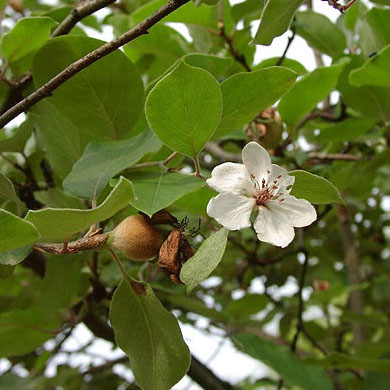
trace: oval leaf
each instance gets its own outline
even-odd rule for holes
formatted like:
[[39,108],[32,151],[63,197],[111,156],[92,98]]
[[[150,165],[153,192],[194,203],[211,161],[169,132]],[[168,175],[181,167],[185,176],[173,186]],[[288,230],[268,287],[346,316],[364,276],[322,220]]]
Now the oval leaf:
[[176,173],[154,172],[134,172],[128,176],[132,182],[135,196],[131,203],[137,209],[151,216],[156,212],[170,205],[176,200],[188,193],[190,193],[204,187],[205,181],[196,177],[188,175]]
[[221,120],[213,138],[222,136],[239,129],[252,120],[260,111],[269,107],[273,104],[292,87],[298,74],[287,68],[281,67],[269,67],[271,68],[257,70],[252,72],[240,73],[234,75],[221,84],[221,89],[223,97],[223,111]]
[[1,47],[3,56],[8,60],[14,61],[35,50],[39,49],[46,41],[50,36],[51,29],[57,24],[51,17],[27,17],[19,20],[11,31],[6,34],[4,34],[1,40]]
[[[63,116],[84,133],[89,134],[89,142],[97,137],[105,139],[115,139],[127,137],[142,113],[144,101],[143,83],[134,64],[129,60],[123,52],[116,50],[116,51],[94,63],[70,79],[54,91],[53,96],[46,102],[52,106]],[[72,63],[101,45],[102,41],[86,37],[73,35],[75,36],[63,36],[52,39],[34,55],[32,70],[35,86],[39,87]],[[67,143],[69,135],[65,132],[63,136]],[[75,148],[79,148],[76,137]],[[55,134],[57,144],[59,135]]]
[[89,228],[91,224],[107,219],[123,208],[128,205],[133,195],[131,183],[126,179],[121,177],[118,183],[101,205],[94,209],[87,210],[69,209],[60,209],[48,208],[36,211],[29,211],[26,217],[26,221],[31,221],[37,228],[41,235],[41,241],[63,241],[68,239],[74,234]]
[[366,85],[371,85],[381,87],[390,87],[390,45],[389,45],[359,68],[354,70],[350,74],[350,81],[352,85],[360,87]]
[[152,288],[146,283],[133,282],[128,279],[124,279],[117,288],[113,297],[110,310],[110,321],[114,331],[117,344],[130,358],[132,370],[137,381],[145,390],[168,390],[180,380],[188,370],[190,362],[190,355],[189,350],[184,341],[176,318],[164,308],[154,294]]
[[282,35],[289,27],[295,13],[298,8],[303,2],[305,0],[268,0],[262,15],[260,24],[252,43],[260,45],[270,45],[275,37]]
[[302,170],[290,171],[288,174],[295,177],[295,181],[290,194],[296,197],[305,199],[314,204],[326,204],[335,202],[344,203],[336,187],[329,181],[324,178]]
[[346,46],[346,39],[342,30],[325,16],[314,12],[310,10],[303,12],[298,12],[296,15],[296,24],[295,22],[296,33],[302,37],[307,41],[308,45],[315,49],[332,57],[336,57],[342,54]]
[[339,64],[328,67],[321,67],[306,75],[293,86],[281,100],[278,106],[278,109],[283,119],[292,130],[306,114],[316,107],[317,103],[326,97],[336,85],[339,77],[343,69],[347,62],[347,59]]
[[151,131],[148,131],[131,138],[120,141],[96,142],[91,142],[84,151],[83,155],[73,167],[71,172],[66,178],[63,183],[65,189],[77,196],[92,199],[97,197],[111,178],[122,170],[131,166],[141,159],[147,153],[155,152],[161,147],[161,143]]
[[36,228],[32,223],[22,219],[7,211],[0,209],[0,252],[8,251],[22,247],[32,243],[38,240],[40,236]]
[[223,228],[206,239],[201,245],[194,256],[189,259],[183,266],[180,273],[180,278],[185,284],[187,288],[187,293],[190,293],[199,283],[207,278],[218,265],[221,260],[225,250],[228,234],[228,229]]
[[311,390],[315,389],[322,390],[333,390],[334,388],[332,381],[324,369],[305,364],[285,346],[279,346],[268,340],[262,339],[254,335],[248,334],[240,334],[233,336],[233,342],[241,351],[262,362],[277,372],[288,384],[296,386],[301,389],[306,390]]
[[219,122],[222,109],[222,97],[218,83],[212,75],[203,69],[192,67],[181,61],[174,70],[157,83],[148,96],[146,103],[146,116],[151,127],[158,137],[169,147],[193,158],[198,154],[214,132]]

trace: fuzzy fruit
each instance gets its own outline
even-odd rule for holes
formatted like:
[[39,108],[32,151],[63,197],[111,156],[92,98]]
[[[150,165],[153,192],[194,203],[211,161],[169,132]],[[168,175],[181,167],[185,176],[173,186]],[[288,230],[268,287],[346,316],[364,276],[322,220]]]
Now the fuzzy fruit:
[[119,251],[129,258],[136,260],[147,260],[157,256],[164,239],[160,231],[154,227],[149,225],[144,217],[140,215],[131,215],[124,220],[112,231],[112,237],[111,248]]

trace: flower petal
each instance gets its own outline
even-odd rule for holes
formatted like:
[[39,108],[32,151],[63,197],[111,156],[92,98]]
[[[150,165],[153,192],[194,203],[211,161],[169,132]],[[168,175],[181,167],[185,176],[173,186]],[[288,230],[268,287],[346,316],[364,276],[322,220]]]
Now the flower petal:
[[254,176],[254,178],[260,185],[263,179],[267,180],[268,176],[271,172],[271,159],[269,153],[261,146],[255,142],[250,142],[243,148],[242,155],[242,159],[248,172],[250,176]]
[[253,198],[246,197],[242,195],[230,193],[221,193],[209,201],[207,208],[208,215],[216,220],[216,221],[229,230],[239,230],[250,226],[250,216],[254,206],[255,206],[255,199]]
[[228,162],[219,165],[214,168],[211,174],[211,178],[206,181],[207,185],[216,191],[223,193],[224,192],[230,192],[240,194],[245,194],[250,195],[254,194],[255,190],[253,184],[250,180],[248,173],[244,165],[235,163]]
[[276,200],[268,201],[267,206],[272,212],[275,211],[279,212],[286,216],[292,226],[297,227],[302,227],[307,226],[314,222],[317,218],[316,210],[307,200],[303,199],[298,199],[293,196],[288,195],[281,203],[280,200]]
[[293,176],[288,175],[288,172],[283,168],[275,164],[272,164],[271,173],[268,179],[267,185],[274,181],[277,181],[276,185],[277,185],[279,194],[280,193],[289,193],[291,189],[290,187],[294,184],[295,180],[295,177]]
[[254,224],[255,231],[259,240],[283,248],[289,245],[293,239],[295,234],[293,226],[285,215],[277,209],[272,211],[266,207],[259,207],[259,213]]

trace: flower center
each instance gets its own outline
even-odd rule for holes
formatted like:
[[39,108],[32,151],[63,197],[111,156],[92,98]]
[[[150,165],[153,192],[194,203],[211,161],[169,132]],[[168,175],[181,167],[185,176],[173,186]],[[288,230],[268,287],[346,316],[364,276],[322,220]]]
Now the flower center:
[[[266,181],[263,177],[261,184],[256,180],[254,175],[252,173],[250,176],[257,194],[253,197],[255,197],[257,206],[264,206],[268,201],[280,198],[278,183],[282,175],[277,176],[277,178],[270,183],[266,184]],[[279,199],[280,203],[284,201],[284,199]],[[271,173],[268,169],[267,173],[268,175]]]

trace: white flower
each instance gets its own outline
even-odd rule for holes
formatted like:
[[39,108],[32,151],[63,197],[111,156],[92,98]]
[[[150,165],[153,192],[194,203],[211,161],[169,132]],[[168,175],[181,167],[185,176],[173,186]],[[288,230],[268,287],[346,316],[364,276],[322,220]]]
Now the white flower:
[[285,247],[290,244],[294,237],[294,227],[301,227],[308,226],[317,219],[316,210],[307,200],[295,198],[289,194],[295,178],[289,175],[285,169],[271,163],[270,155],[263,147],[254,142],[249,142],[242,151],[242,159],[244,164],[239,164],[227,162],[218,166],[213,169],[211,178],[207,180],[207,185],[221,194],[211,199],[207,207],[207,213],[228,230],[238,230],[251,226],[250,217],[253,210],[258,210],[258,216],[253,224],[259,240],[276,246]]

